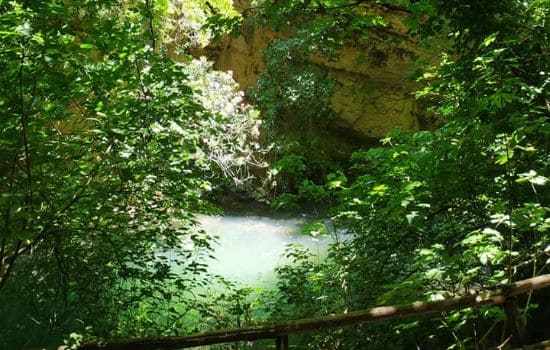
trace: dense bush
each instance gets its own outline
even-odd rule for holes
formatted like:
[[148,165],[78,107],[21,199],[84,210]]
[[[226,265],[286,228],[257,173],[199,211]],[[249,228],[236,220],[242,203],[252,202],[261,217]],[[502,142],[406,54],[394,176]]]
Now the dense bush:
[[[396,130],[382,140],[383,147],[354,153],[343,185],[328,192],[339,200],[331,215],[336,227],[354,238],[335,244],[323,265],[313,265],[310,259],[298,250],[289,250],[297,264],[280,269],[280,296],[288,308],[276,312],[294,316],[315,315],[390,303],[399,303],[422,299],[437,299],[465,293],[547,272],[549,243],[548,142],[550,129],[548,122],[548,34],[549,4],[545,1],[506,1],[495,3],[472,1],[425,1],[395,3],[409,7],[411,32],[431,49],[442,52],[439,65],[424,67],[419,79],[425,86],[417,95],[442,122],[442,127],[434,131],[409,132]],[[480,347],[502,342],[503,313],[497,309],[455,311],[435,319],[343,330],[314,337],[309,347],[323,349]],[[319,22],[332,23],[331,33],[349,33],[350,22],[338,22],[341,13],[331,12],[331,8],[340,8],[350,19],[359,16],[358,8],[368,2],[334,1],[285,1],[267,4],[263,14],[275,19],[295,15],[301,28],[316,37]],[[520,313],[527,323],[533,306],[530,296],[520,301]],[[307,191],[300,188],[296,195],[327,198],[326,186],[322,197],[307,181]],[[335,34],[332,38],[346,38]]]

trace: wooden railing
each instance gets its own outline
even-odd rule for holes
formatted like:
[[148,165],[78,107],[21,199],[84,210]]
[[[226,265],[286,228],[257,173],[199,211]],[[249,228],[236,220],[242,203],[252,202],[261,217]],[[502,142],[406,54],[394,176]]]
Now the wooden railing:
[[376,321],[432,314],[472,307],[478,307],[494,305],[503,305],[510,328],[510,334],[517,344],[521,337],[513,326],[516,322],[517,316],[516,296],[540,289],[550,287],[550,273],[499,287],[490,291],[438,301],[428,302],[415,302],[408,304],[380,307],[340,314],[288,321],[276,324],[217,331],[187,336],[181,336],[137,339],[90,342],[80,345],[79,350],[129,350],[178,349],[240,341],[249,341],[263,339],[275,339],[277,350],[288,350],[288,335],[296,333],[369,323]]

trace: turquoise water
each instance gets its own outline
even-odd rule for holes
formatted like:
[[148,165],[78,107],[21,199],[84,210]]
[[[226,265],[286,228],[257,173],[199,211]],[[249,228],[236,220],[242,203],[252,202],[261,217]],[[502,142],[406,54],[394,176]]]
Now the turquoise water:
[[285,248],[289,244],[302,244],[321,259],[326,251],[329,244],[334,240],[330,237],[313,237],[301,234],[301,228],[310,221],[305,217],[286,219],[268,217],[262,216],[238,215],[214,216],[198,215],[197,219],[207,233],[218,236],[219,240],[212,255],[217,259],[210,262],[209,273],[217,274],[231,280],[250,287],[268,287],[273,284],[275,276],[275,268],[288,261],[284,257]]

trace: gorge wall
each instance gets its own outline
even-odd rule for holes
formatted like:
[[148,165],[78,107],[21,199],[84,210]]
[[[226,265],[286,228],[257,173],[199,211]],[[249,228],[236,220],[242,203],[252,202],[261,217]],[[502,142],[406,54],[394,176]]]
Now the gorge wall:
[[[418,102],[412,94],[420,85],[410,78],[418,57],[427,57],[427,53],[421,51],[415,41],[408,36],[405,21],[408,13],[402,9],[378,7],[368,9],[369,13],[382,16],[388,23],[388,27],[372,32],[367,42],[354,45],[347,45],[340,50],[338,59],[334,60],[318,55],[312,55],[307,59],[312,63],[324,69],[336,83],[335,92],[331,100],[331,106],[338,116],[334,126],[351,132],[358,136],[370,138],[379,138],[395,127],[414,130],[430,127],[426,117],[421,114]],[[263,68],[262,51],[274,39],[285,35],[262,27],[252,27],[238,37],[230,37],[223,39],[212,57],[218,70],[232,70],[234,78],[244,90],[254,85]],[[250,5],[248,0],[235,0],[235,7],[242,13],[246,13]]]

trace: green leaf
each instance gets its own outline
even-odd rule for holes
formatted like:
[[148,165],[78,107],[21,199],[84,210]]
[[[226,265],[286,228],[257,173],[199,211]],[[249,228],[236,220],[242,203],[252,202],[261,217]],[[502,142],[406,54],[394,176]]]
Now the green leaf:
[[516,179],[516,182],[521,183],[528,182],[535,185],[539,185],[541,186],[545,185],[548,180],[549,179],[545,177],[537,174],[537,172],[533,170],[530,170],[530,171],[526,173],[522,173],[518,175],[518,179]]
[[494,33],[484,39],[483,41],[483,45],[487,47],[488,46],[495,42],[497,37],[498,33]]
[[92,49],[97,47],[93,44],[87,43],[83,43],[79,45],[80,48],[85,49]]

